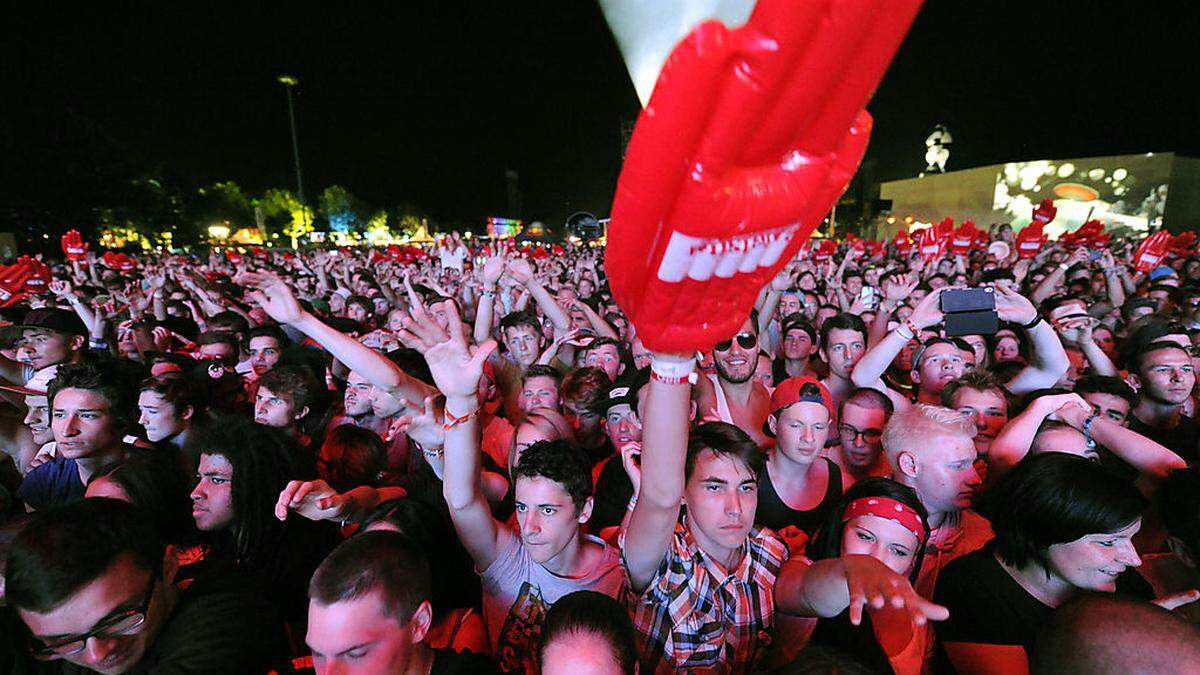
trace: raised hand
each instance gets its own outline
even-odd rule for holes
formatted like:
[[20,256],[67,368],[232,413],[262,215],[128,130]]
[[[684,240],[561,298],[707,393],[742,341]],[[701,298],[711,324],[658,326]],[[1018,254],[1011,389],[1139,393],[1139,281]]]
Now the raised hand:
[[482,271],[482,280],[485,286],[494,287],[498,282],[505,270],[505,259],[501,256],[494,256],[487,259]]
[[916,625],[923,625],[929,620],[940,621],[949,617],[949,610],[922,598],[912,587],[908,579],[896,573],[881,562],[869,555],[847,555],[842,557],[849,596],[849,619],[853,625],[860,625],[864,609],[869,606],[875,609],[881,609],[889,605],[897,609],[907,609]]
[[622,465],[631,481],[633,488],[633,494],[636,498],[640,493],[640,488],[642,475],[640,463],[642,448],[640,442],[630,441],[621,446],[620,450]]
[[[438,389],[449,398],[469,398],[477,396],[478,383],[482,376],[483,363],[497,346],[493,339],[483,344],[472,354],[461,331],[455,330],[448,334],[435,323],[421,304],[415,304],[410,309],[411,316],[404,320],[400,338],[403,344],[420,352],[424,355]],[[448,325],[452,327],[462,325],[455,303],[447,303]]]
[[288,285],[277,275],[264,272],[242,272],[235,277],[235,283],[252,289],[246,294],[253,300],[273,319],[282,324],[294,323],[303,317],[304,311]]
[[323,480],[311,481],[291,480],[280,494],[274,509],[275,517],[280,520],[286,520],[289,511],[293,511],[310,520],[340,520],[348,515],[350,500],[339,494]]
[[51,281],[48,285],[49,290],[58,297],[66,299],[74,296],[73,287],[69,281],[58,279],[56,279]]
[[944,315],[940,308],[940,295],[947,288],[940,288],[927,294],[915,308],[909,318],[918,328],[923,329],[939,324],[944,320]]
[[994,289],[996,308],[997,314],[1001,320],[1022,324],[1027,324],[1035,318],[1037,311],[1032,302],[1007,285],[996,285]]
[[884,281],[884,295],[887,300],[895,302],[901,302],[910,296],[912,292],[920,282],[919,276],[915,273],[911,272],[900,277],[890,277]]
[[534,277],[534,271],[532,266],[529,261],[523,258],[515,258],[507,262],[506,268],[509,275],[520,284],[525,285],[529,283]]

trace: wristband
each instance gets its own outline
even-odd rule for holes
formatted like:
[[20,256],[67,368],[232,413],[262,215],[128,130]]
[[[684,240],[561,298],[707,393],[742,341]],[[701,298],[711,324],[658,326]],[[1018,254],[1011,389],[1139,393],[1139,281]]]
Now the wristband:
[[651,378],[666,384],[681,384],[685,381],[690,381],[690,376],[694,373],[696,362],[694,357],[669,355],[654,353],[651,357]]
[[482,408],[478,406],[461,417],[457,417],[450,413],[447,408],[444,412],[443,430],[448,431],[457,426],[478,416]]
[[488,298],[494,298],[496,294],[495,290],[482,290],[480,293],[481,297]]
[[896,328],[896,333],[906,340],[911,340],[916,337],[916,333],[907,320]]
[[1029,322],[1021,325],[1022,329],[1029,330],[1035,327],[1045,319],[1040,312],[1036,312],[1034,318]]
[[1091,434],[1092,427],[1095,421],[1099,416],[1098,414],[1094,413],[1086,419],[1082,425],[1082,431],[1085,437],[1086,442],[1088,449],[1093,449],[1096,447],[1096,443]]

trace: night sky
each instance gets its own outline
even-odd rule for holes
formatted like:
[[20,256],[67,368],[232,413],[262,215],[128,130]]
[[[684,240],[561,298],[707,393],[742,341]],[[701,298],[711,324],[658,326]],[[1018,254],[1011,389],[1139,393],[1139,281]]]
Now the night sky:
[[[442,2],[337,3],[328,2],[244,3],[23,3],[0,20],[2,75],[0,227],[31,214],[87,208],[89,171],[96,158],[159,168],[190,187],[231,178],[253,195],[274,186],[294,189],[285,95],[275,76],[287,72],[301,79],[296,102],[305,185],[310,204],[323,187],[336,182],[377,207],[415,203],[443,222],[480,225],[485,217],[506,211],[505,169],[518,171],[524,218],[558,222],[575,209],[607,214],[620,165],[621,125],[634,120],[639,104],[599,8],[591,0]],[[869,182],[912,176],[923,168],[923,140],[936,123],[946,123],[955,137],[949,169],[1004,161],[1171,150],[1200,155],[1200,78],[1194,65],[1197,19],[1136,3],[1117,13],[1098,8],[1105,3],[968,3],[933,0],[923,9],[870,107],[877,121],[867,160]]]

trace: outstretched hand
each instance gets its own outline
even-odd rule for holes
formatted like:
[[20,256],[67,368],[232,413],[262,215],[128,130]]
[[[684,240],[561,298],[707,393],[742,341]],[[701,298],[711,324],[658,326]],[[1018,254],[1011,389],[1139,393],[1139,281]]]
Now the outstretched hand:
[[[455,330],[448,333],[434,322],[424,307],[418,303],[410,308],[411,315],[405,319],[399,337],[404,345],[420,352],[424,355],[438,389],[448,397],[466,398],[477,395],[479,381],[482,377],[483,363],[497,346],[493,339],[483,344],[472,354],[461,331]],[[462,325],[457,308],[453,303],[447,303],[448,326],[455,327]]]
[[849,619],[853,625],[860,625],[865,607],[881,609],[889,605],[897,609],[908,609],[916,626],[922,626],[929,620],[940,621],[949,617],[949,609],[924,599],[916,592],[907,578],[896,573],[874,557],[867,555],[847,555],[842,557],[849,596]]
[[280,494],[275,507],[275,517],[280,520],[286,520],[289,511],[293,511],[310,520],[340,520],[348,514],[350,500],[336,491],[323,480],[305,481],[294,480],[289,482]]
[[304,311],[290,288],[280,277],[271,273],[246,271],[235,276],[235,282],[250,289],[247,295],[256,302],[273,319],[281,324],[295,323],[303,317]]

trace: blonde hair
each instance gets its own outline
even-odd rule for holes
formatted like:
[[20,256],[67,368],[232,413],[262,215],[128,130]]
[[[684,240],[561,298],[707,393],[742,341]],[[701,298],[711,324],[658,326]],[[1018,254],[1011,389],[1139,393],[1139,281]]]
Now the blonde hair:
[[959,436],[972,440],[978,431],[969,415],[946,407],[924,404],[915,404],[906,410],[896,411],[891,417],[885,427],[882,437],[883,448],[893,469],[896,470],[896,459],[900,453],[907,451],[919,454],[923,448],[933,447],[938,436]]

